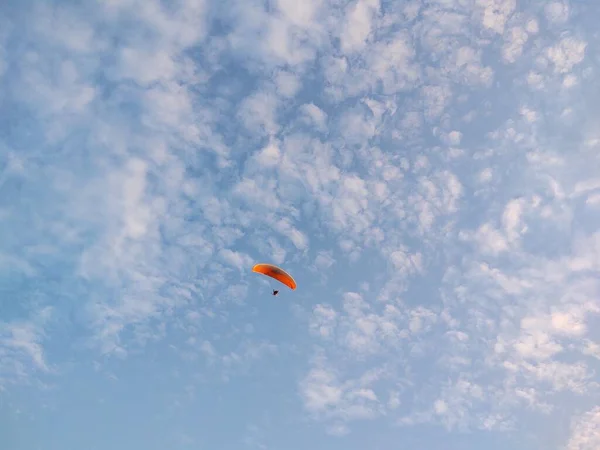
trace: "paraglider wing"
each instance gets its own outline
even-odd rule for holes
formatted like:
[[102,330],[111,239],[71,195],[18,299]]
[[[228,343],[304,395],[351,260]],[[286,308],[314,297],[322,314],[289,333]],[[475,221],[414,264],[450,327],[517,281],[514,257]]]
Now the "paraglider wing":
[[295,290],[297,285],[294,279],[286,272],[282,269],[274,265],[268,264],[257,264],[252,268],[253,272],[259,273],[268,276],[277,280],[290,288],[290,289]]

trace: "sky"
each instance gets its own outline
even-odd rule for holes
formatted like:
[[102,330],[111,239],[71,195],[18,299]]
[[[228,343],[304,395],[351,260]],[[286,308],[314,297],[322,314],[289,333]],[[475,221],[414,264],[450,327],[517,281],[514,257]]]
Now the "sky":
[[[597,450],[600,446],[600,82],[599,2],[558,0],[92,0],[88,1],[6,0],[0,4],[0,439],[5,450],[252,450],[506,450]],[[270,295],[279,284],[250,270],[258,262],[278,264],[294,276],[299,288]]]

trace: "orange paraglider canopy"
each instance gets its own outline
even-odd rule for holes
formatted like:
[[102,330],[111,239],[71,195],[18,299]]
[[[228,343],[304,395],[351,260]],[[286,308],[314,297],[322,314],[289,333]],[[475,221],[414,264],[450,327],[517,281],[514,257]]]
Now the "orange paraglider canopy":
[[286,272],[282,269],[274,265],[270,264],[257,264],[252,268],[253,272],[260,273],[275,279],[279,281],[290,288],[290,289],[295,290],[297,285],[294,279]]

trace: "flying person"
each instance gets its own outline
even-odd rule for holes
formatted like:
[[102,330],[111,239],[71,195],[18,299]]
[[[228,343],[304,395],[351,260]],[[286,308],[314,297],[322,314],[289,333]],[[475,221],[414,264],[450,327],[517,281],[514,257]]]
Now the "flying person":
[[[282,269],[276,266],[269,264],[257,264],[252,268],[253,272],[262,274],[274,279],[289,287],[290,289],[295,290],[297,285],[294,279],[286,272]],[[272,295],[277,297],[279,291],[274,289]]]

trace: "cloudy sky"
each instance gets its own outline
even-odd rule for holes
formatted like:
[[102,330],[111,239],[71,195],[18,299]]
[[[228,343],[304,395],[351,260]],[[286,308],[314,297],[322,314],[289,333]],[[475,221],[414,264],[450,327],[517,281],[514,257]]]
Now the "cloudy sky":
[[[597,450],[600,446],[600,78],[599,2],[534,0],[101,0],[90,1],[6,0],[0,6],[0,435],[5,450],[238,450],[373,450],[404,449],[455,450]],[[269,295],[276,284],[250,270],[257,261],[280,264],[298,280],[298,290]]]

